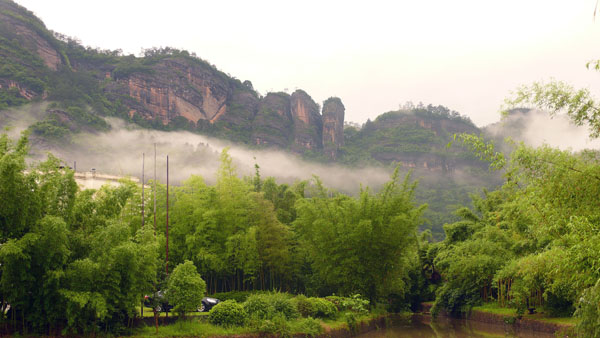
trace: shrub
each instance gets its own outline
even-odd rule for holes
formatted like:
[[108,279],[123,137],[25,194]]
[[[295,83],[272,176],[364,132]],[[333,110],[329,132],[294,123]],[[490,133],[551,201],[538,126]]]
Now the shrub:
[[352,312],[348,312],[347,314],[346,312],[345,320],[349,330],[350,330],[351,333],[356,334],[358,330],[358,319],[356,314]]
[[244,303],[244,308],[249,315],[249,316],[254,317],[261,319],[271,319],[275,313],[275,309],[269,300],[270,296],[265,294],[255,294],[248,297]]
[[323,332],[323,328],[319,320],[309,317],[298,321],[293,330],[295,332],[304,334],[307,336],[313,337],[317,336]]
[[314,317],[315,315],[315,308],[312,302],[308,298],[303,295],[299,295],[294,299],[298,312],[304,317]]
[[240,326],[244,325],[248,318],[248,314],[247,313],[242,305],[233,300],[228,300],[218,304],[212,308],[209,314],[209,320],[211,324],[222,326]]
[[343,311],[342,307],[341,309],[341,304],[344,298],[344,297],[333,295],[325,297],[325,299],[326,299],[334,304],[338,310],[339,311]]
[[307,299],[311,303],[314,310],[314,316],[321,318],[334,318],[337,313],[337,309],[335,305],[331,302],[325,299],[312,297]]
[[216,298],[222,301],[229,300],[234,300],[238,302],[239,303],[244,303],[250,296],[260,294],[268,294],[268,292],[260,291],[229,291],[231,292],[226,292],[216,293],[210,296]]
[[369,301],[365,299],[361,298],[361,294],[356,294],[350,297],[342,297],[333,295],[325,298],[332,303],[337,307],[338,311],[351,311],[359,313],[367,313],[368,309]]
[[285,318],[290,319],[297,318],[299,315],[295,302],[291,299],[289,295],[284,293],[267,293],[263,294],[256,294],[249,296],[244,304],[244,307],[249,316],[258,319],[272,319],[279,314],[283,315]]
[[275,327],[275,331],[274,333],[279,337],[291,337],[292,332],[290,324],[285,316],[281,313],[279,314],[278,314],[274,317],[272,322],[273,322]]
[[278,329],[276,325],[273,321],[269,320],[261,320],[263,321],[259,321],[259,323],[256,329],[258,333],[265,334],[272,334],[276,333],[277,329]]
[[299,314],[294,303],[288,295],[284,293],[274,293],[269,295],[270,302],[273,307],[275,312],[283,314],[287,319],[298,318]]

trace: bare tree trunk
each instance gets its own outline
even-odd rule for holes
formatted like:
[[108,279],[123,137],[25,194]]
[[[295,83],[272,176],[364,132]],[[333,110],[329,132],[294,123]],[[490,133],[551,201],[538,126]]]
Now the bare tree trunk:
[[158,334],[159,327],[158,318],[158,314],[156,310],[157,309],[153,309],[155,322],[156,334]]

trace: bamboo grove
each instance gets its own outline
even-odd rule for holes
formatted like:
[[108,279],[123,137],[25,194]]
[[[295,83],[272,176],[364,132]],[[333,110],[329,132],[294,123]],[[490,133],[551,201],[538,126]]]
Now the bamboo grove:
[[598,229],[600,218],[600,174],[599,153],[595,151],[570,152],[545,146],[534,148],[521,144],[513,144],[513,151],[508,155],[486,152],[493,149],[481,138],[471,135],[461,135],[460,140],[478,150],[481,155],[494,161],[505,170],[505,183],[496,191],[484,191],[481,196],[473,196],[473,208],[464,208],[457,211],[463,220],[444,226],[446,237],[443,242],[424,244],[419,251],[424,269],[429,271],[430,290],[435,290],[434,313],[446,311],[455,315],[465,315],[473,306],[495,301],[500,307],[515,308],[518,315],[528,312],[543,312],[551,316],[579,316],[580,336],[594,336],[598,331],[598,283],[600,276],[600,233]]
[[[142,196],[142,187],[124,180],[119,187],[105,186],[97,190],[79,190],[70,169],[60,169],[60,161],[50,155],[47,161],[26,166],[27,147],[26,135],[15,141],[0,135],[0,291],[3,321],[28,332],[48,333],[125,332],[143,296],[164,288],[168,281],[166,270],[166,205],[169,200],[169,267],[191,262],[206,284],[208,293],[235,291],[276,290],[315,296],[362,294],[373,305],[384,303],[391,312],[417,308],[423,300],[434,300],[433,313],[467,314],[473,306],[489,303],[514,309],[517,315],[540,310],[551,316],[577,316],[579,336],[592,337],[600,335],[600,164],[598,151],[574,151],[512,143],[510,152],[498,153],[492,144],[478,136],[462,134],[455,138],[504,174],[504,182],[498,189],[471,196],[473,204],[455,210],[460,221],[444,225],[445,240],[432,243],[429,231],[417,232],[425,207],[414,204],[415,183],[395,170],[389,182],[376,192],[364,187],[357,196],[349,196],[326,189],[319,179],[279,185],[274,178],[262,179],[258,165],[254,177],[239,178],[232,158],[223,150],[215,184],[207,184],[202,177],[194,176],[170,189],[160,183]],[[156,225],[141,215],[153,215],[153,198],[157,199]]]
[[[407,305],[412,283],[409,271],[419,271],[416,234],[424,206],[418,207],[413,202],[414,184],[407,178],[401,179],[397,169],[386,186],[376,193],[365,187],[356,198],[330,191],[317,179],[289,185],[279,184],[272,178],[262,179],[257,165],[255,177],[239,178],[231,158],[225,149],[222,154],[215,184],[209,185],[200,176],[192,176],[181,184],[169,187],[169,266],[171,271],[183,262],[192,262],[206,284],[207,293],[247,290],[274,290],[311,295],[363,295],[373,303],[384,301],[393,294]],[[99,189],[80,190],[74,180],[74,173],[52,155],[44,162],[26,165],[27,135],[14,142],[4,133],[0,138],[0,287],[2,322],[24,333],[126,333],[144,295],[165,289],[169,278],[166,269],[166,185],[148,182],[142,197],[142,186],[124,179],[118,187],[104,186]],[[152,221],[154,196],[157,200],[156,224]]]

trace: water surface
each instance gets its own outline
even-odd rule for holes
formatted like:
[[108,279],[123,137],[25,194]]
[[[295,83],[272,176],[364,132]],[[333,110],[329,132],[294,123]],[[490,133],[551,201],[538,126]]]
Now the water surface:
[[363,338],[377,338],[381,337],[394,338],[462,338],[473,337],[477,338],[508,337],[531,338],[535,337],[546,338],[555,337],[552,334],[522,330],[517,332],[509,325],[495,325],[486,323],[456,319],[442,318],[432,321],[430,317],[426,316],[414,316],[411,323],[396,325],[390,328],[373,331],[357,336]]

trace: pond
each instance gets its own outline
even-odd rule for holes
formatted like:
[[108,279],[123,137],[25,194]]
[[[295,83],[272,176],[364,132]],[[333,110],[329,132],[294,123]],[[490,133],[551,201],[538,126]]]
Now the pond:
[[428,316],[414,316],[411,324],[399,324],[386,329],[381,329],[357,336],[363,338],[378,338],[382,337],[397,338],[428,338],[432,337],[439,338],[453,337],[451,338],[483,337],[487,338],[496,337],[513,337],[528,338],[533,337],[550,338],[555,337],[553,334],[530,331],[521,331],[515,332],[510,325],[495,325],[487,323],[457,319],[445,318],[440,318],[433,320]]

